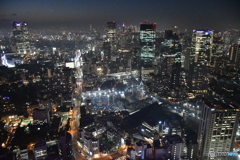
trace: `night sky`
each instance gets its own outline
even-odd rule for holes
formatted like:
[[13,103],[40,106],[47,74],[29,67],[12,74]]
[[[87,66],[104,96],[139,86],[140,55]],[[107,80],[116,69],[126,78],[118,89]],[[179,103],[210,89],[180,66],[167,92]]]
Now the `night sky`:
[[30,27],[34,28],[48,27],[52,26],[56,27],[60,26],[73,27],[73,26],[80,27],[88,27],[90,23],[95,27],[105,26],[107,21],[115,21],[119,24],[123,23],[127,25],[134,24],[132,25],[137,25],[147,19],[150,24],[156,21],[158,30],[170,29],[177,25],[181,29],[205,29],[207,28],[217,30],[223,30],[227,28],[231,25],[233,28],[240,29],[240,0],[160,0],[0,0],[0,29],[7,27],[11,28],[12,21],[17,21],[21,22],[24,21],[28,22]]

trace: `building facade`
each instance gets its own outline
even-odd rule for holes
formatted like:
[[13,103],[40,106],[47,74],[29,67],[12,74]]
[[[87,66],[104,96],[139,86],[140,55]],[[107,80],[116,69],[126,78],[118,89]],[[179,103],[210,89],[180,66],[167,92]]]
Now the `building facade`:
[[140,77],[143,81],[147,81],[148,74],[154,72],[153,64],[155,57],[155,51],[156,27],[156,23],[150,24],[142,24],[141,22],[140,27],[140,50],[139,61]]
[[142,64],[142,65],[149,64],[151,65],[155,57],[155,47],[156,29],[156,23],[150,24],[142,24],[141,22],[140,27],[140,46],[141,48],[140,53],[140,57]]
[[192,48],[190,56],[189,72],[188,79],[188,85],[190,89],[196,93],[207,93],[208,85],[208,79],[207,77],[209,73],[209,68],[213,60],[212,50],[213,36],[213,31],[207,30],[193,30],[192,39],[192,44],[191,48]]
[[25,22],[14,22],[12,26],[13,26],[13,40],[14,48],[15,48],[17,53],[21,55],[25,55],[30,53],[30,46],[29,35],[28,24]]
[[200,158],[205,160],[222,156],[222,152],[227,154],[233,151],[233,143],[235,139],[239,118],[239,111],[240,111],[239,107],[233,104],[227,104],[221,101],[218,101],[212,100],[210,101],[203,101],[202,108],[202,113],[201,120],[199,128],[198,137],[199,148],[198,151],[198,155]]

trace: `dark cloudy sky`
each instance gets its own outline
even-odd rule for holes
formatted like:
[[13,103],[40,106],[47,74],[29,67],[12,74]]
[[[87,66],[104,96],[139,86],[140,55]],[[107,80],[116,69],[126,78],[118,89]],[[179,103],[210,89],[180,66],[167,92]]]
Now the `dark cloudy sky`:
[[99,26],[106,25],[106,21],[115,21],[120,24],[125,23],[126,25],[130,24],[137,25],[147,19],[149,23],[156,22],[159,30],[171,28],[176,24],[181,29],[187,28],[192,29],[202,29],[207,28],[217,30],[227,29],[229,25],[240,30],[240,0],[163,0],[0,0],[0,28],[8,26],[11,28],[12,21],[24,21],[28,22],[30,26],[34,27],[38,26],[42,27],[53,26],[74,26],[87,27],[90,23],[94,26]]

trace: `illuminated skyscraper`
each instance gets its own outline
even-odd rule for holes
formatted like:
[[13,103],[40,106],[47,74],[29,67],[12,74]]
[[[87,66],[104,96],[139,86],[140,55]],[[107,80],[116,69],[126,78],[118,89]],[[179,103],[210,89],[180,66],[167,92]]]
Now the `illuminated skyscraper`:
[[16,50],[17,53],[20,54],[29,54],[30,52],[30,46],[29,37],[28,24],[25,22],[14,22],[13,25],[13,42],[15,46]]
[[170,83],[171,86],[169,87],[172,89],[176,89],[180,88],[180,81],[181,77],[180,79],[181,67],[181,58],[180,56],[182,55],[178,54],[177,54],[175,58],[175,62],[172,66],[172,70],[171,74]]
[[144,65],[152,65],[152,63],[155,57],[155,47],[156,29],[156,23],[150,24],[142,24],[141,22],[140,27],[140,48],[141,46],[140,54],[141,64]]
[[192,53],[191,57],[194,62],[198,62],[206,64],[210,65],[209,64],[211,61],[212,55],[212,51],[213,35],[213,31],[207,30],[193,30],[192,43]]
[[229,104],[226,103],[221,101],[218,101],[214,99],[215,100],[204,101],[202,105],[201,121],[200,124],[198,134],[198,141],[199,145],[198,156],[203,160],[224,156],[228,155],[228,153],[233,151],[233,143],[235,139],[237,129],[238,125],[240,111],[239,107],[231,103]]
[[115,41],[116,43],[116,22],[114,21],[110,21],[112,22],[107,22],[107,38],[108,42],[110,42],[111,47],[111,51],[115,51],[116,47],[114,46],[116,46]]
[[193,30],[192,43],[192,50],[190,56],[189,72],[188,79],[188,84],[191,90],[195,92],[196,93],[207,93],[208,85],[208,79],[207,77],[209,72],[209,68],[211,64],[212,60],[212,49],[213,35],[213,31],[205,30]]
[[229,61],[230,59],[231,63],[235,63],[239,62],[240,57],[239,59],[240,55],[240,45],[238,45],[234,44],[236,45],[231,45],[229,52]]
[[229,70],[239,70],[240,66],[240,45],[234,44],[232,45],[231,45],[228,54],[229,52],[228,56],[228,60],[226,65],[226,69]]
[[140,54],[139,59],[140,79],[144,80],[142,81],[147,81],[148,74],[154,72],[153,68],[153,64],[155,57],[155,47],[156,29],[156,23],[150,24],[142,24],[141,22],[140,27]]

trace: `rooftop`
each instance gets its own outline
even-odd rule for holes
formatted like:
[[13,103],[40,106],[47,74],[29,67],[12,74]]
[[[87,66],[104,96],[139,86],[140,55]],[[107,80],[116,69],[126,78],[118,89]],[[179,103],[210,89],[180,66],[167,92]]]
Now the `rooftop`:
[[236,104],[232,102],[229,102],[215,98],[214,99],[212,98],[210,99],[204,99],[202,102],[208,106],[208,107],[218,109],[216,110],[227,109],[239,109],[240,107],[240,106],[239,106]]
[[167,136],[166,137],[167,141],[171,144],[176,143],[183,143],[183,142],[182,138],[178,135],[169,135]]

